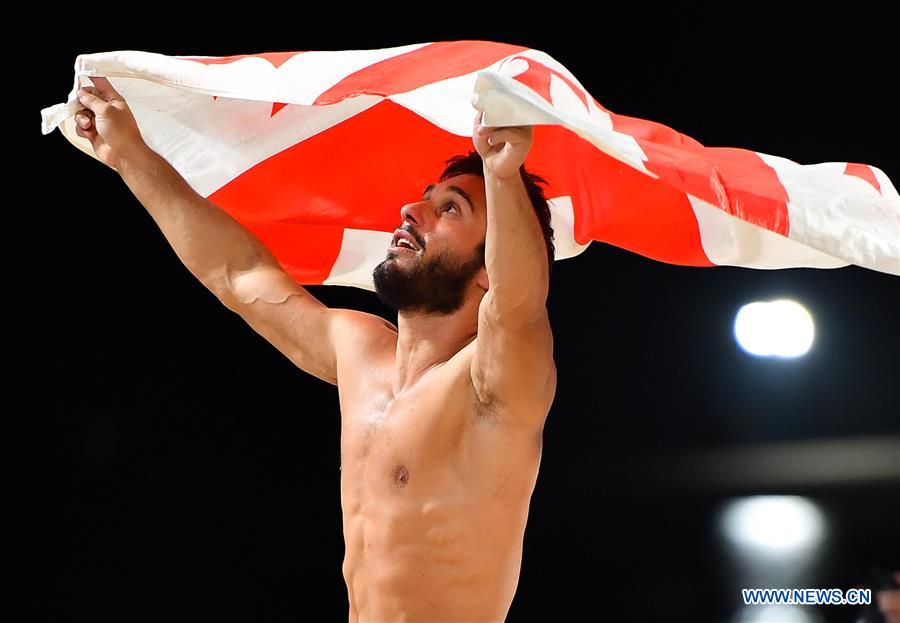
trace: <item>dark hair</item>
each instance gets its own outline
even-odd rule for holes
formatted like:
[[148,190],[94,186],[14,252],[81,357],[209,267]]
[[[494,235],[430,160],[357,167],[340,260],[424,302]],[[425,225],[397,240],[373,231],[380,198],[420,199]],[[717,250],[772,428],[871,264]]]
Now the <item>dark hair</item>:
[[[543,188],[537,184],[542,184],[546,186],[548,182],[536,174],[527,171],[523,164],[519,170],[530,201],[538,218],[547,248],[548,268],[552,269],[555,252],[553,230],[551,226],[551,215],[548,203]],[[466,155],[456,155],[446,161],[447,165],[439,178],[441,182],[451,177],[466,174],[476,174],[484,179],[483,161],[478,151],[471,151]]]

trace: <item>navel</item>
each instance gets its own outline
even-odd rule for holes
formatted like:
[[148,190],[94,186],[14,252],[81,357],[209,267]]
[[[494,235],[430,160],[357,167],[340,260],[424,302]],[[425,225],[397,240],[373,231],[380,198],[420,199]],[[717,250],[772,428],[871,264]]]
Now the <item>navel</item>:
[[409,479],[409,472],[406,466],[402,465],[397,465],[394,469],[392,475],[392,483],[393,487],[402,488],[408,485]]

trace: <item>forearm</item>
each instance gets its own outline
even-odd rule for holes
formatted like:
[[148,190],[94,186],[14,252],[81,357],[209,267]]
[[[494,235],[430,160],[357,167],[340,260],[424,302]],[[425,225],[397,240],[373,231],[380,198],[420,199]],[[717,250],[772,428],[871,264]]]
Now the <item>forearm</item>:
[[179,258],[192,274],[214,292],[228,282],[231,276],[263,264],[277,262],[268,249],[250,232],[223,210],[197,193],[167,161],[147,147],[142,145],[119,160],[118,172],[128,187],[153,218]]
[[488,275],[490,300],[498,315],[514,319],[529,320],[546,309],[546,302],[549,290],[549,273],[546,245],[538,218],[530,201],[521,177],[517,175],[507,178],[499,178],[485,170],[485,184],[487,208],[487,226],[485,246],[485,262]]

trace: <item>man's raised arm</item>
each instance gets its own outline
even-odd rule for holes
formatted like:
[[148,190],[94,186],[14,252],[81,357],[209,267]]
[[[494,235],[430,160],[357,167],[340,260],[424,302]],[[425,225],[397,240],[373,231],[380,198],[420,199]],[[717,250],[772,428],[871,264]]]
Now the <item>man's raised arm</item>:
[[337,382],[336,340],[349,333],[348,328],[374,323],[361,319],[361,312],[329,309],[293,280],[282,268],[270,251],[248,230],[217,206],[197,193],[169,163],[145,144],[128,105],[105,78],[93,77],[94,87],[86,87],[79,91],[79,100],[87,109],[76,114],[77,134],[89,140],[99,159],[118,172],[129,188],[148,211],[186,268],[229,308],[242,316],[253,328],[302,369],[332,384]]
[[476,392],[484,404],[504,404],[510,407],[506,412],[511,421],[529,428],[542,424],[555,394],[556,372],[553,360],[553,342],[546,306],[549,288],[549,270],[547,250],[540,224],[522,180],[522,167],[533,140],[533,128],[528,126],[488,129],[480,125],[482,114],[478,113],[472,140],[483,161],[487,209],[487,224],[485,240],[485,261],[489,284],[479,308],[477,345],[470,372]]
[[263,244],[225,212],[193,190],[183,177],[163,158],[150,149],[143,140],[135,120],[127,104],[105,78],[94,77],[95,87],[85,87],[79,94],[79,100],[87,109],[76,114],[77,135],[89,139],[99,159],[118,172],[129,188],[150,214],[179,258],[192,274],[215,293],[225,286],[231,277],[263,264],[278,264]]

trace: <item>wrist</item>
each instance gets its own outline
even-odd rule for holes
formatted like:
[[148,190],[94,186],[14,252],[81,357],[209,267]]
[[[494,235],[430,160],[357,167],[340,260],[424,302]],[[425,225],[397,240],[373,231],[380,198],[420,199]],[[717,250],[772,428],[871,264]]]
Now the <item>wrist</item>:
[[485,167],[484,170],[484,179],[486,187],[488,186],[501,187],[507,187],[510,185],[515,185],[522,182],[522,177],[520,171],[516,170],[515,172],[508,175],[499,175]]
[[120,176],[126,176],[128,172],[146,168],[152,159],[158,155],[141,140],[132,143],[127,147],[121,150],[116,162],[115,170],[119,173]]
[[483,170],[485,182],[506,183],[522,179],[521,174],[520,167],[506,175],[501,175],[492,170],[488,165],[489,164],[483,162]]

